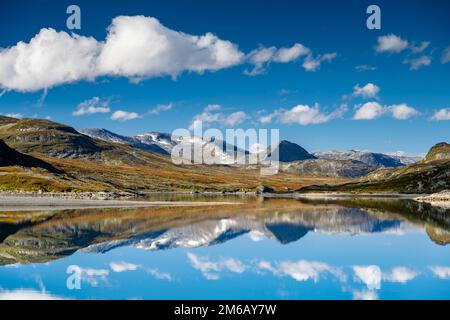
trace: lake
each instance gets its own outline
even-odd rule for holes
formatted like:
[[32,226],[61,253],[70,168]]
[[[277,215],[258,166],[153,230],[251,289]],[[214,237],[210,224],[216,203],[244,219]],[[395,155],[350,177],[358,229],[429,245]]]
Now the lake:
[[65,299],[450,299],[450,226],[450,210],[410,200],[376,199],[316,200],[268,199],[253,197],[218,197],[179,195],[154,197],[149,200],[216,201],[228,201],[232,204],[222,206],[89,209],[42,211],[0,212],[0,299],[17,298]]

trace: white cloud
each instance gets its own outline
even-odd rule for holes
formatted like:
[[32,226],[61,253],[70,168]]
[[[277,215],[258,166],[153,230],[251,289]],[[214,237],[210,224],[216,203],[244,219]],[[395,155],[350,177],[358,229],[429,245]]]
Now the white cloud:
[[380,88],[376,85],[372,83],[368,83],[362,87],[361,88],[358,84],[354,87],[353,96],[367,98],[375,98],[378,94],[380,92]]
[[62,300],[62,298],[49,293],[44,290],[38,291],[31,289],[26,289],[6,290],[0,289],[0,300]]
[[162,272],[155,268],[151,268],[147,270],[149,274],[150,274],[157,279],[161,280],[172,281],[172,276],[171,274],[166,272]]
[[379,36],[377,40],[378,42],[377,46],[375,48],[376,52],[382,53],[383,52],[399,53],[408,47],[408,41],[404,40],[397,36],[393,34],[388,34],[390,35],[383,36]]
[[262,124],[266,124],[271,123],[273,119],[277,116],[277,114],[276,112],[268,115],[263,115],[259,117],[258,121]]
[[78,105],[76,110],[72,113],[75,116],[88,115],[98,113],[108,113],[111,111],[109,107],[109,99],[102,99],[98,97],[94,97],[90,99],[82,102]]
[[4,115],[7,117],[9,117],[19,119],[23,118],[23,115],[20,113],[8,113]]
[[137,270],[140,266],[138,265],[122,261],[123,262],[111,262],[109,265],[111,269],[115,272],[119,273],[127,271],[133,271]]
[[149,109],[149,114],[155,115],[159,115],[162,112],[168,111],[172,109],[173,105],[172,103],[168,104],[160,104],[158,105],[154,108],[150,110]]
[[36,91],[52,87],[59,84],[75,82],[81,79],[88,80],[93,80],[96,75],[96,59],[101,49],[102,45],[93,38],[76,35],[70,35],[65,32],[57,32],[52,28],[45,29],[44,27],[35,37],[31,39],[29,43],[21,42],[12,47],[0,50],[0,86],[6,89],[19,91],[23,92],[28,91]]
[[81,268],[80,267],[80,272],[81,280],[86,282],[90,284],[90,285],[94,287],[98,286],[98,285],[100,281],[105,282],[107,281],[107,278],[109,274],[109,271],[105,269],[82,268]]
[[270,262],[262,260],[258,263],[257,267],[259,271],[269,271],[275,275],[284,276],[289,276],[297,281],[306,281],[311,280],[315,282],[319,281],[321,274],[326,273],[331,274],[339,279],[339,280],[344,281],[347,279],[340,269],[332,267],[325,263],[314,261],[301,260],[296,262],[290,261],[282,261],[274,266]]
[[[253,230],[249,232],[249,236],[252,241],[257,242],[264,240],[266,236],[265,235],[264,233],[256,230]],[[253,146],[250,148],[250,152],[255,153],[257,153],[265,149],[261,148],[262,145],[258,144],[256,145],[258,146]]]
[[265,66],[269,63],[273,62],[280,63],[288,63],[297,60],[299,57],[304,56],[310,53],[310,49],[301,44],[297,43],[290,47],[277,49],[276,47],[261,47],[252,51],[247,56],[247,61],[254,66],[253,69],[244,71],[244,74],[251,76],[255,76],[261,74],[265,72]]
[[310,49],[302,45],[302,44],[297,43],[292,46],[293,47],[287,48],[281,48],[276,52],[274,56],[273,61],[281,63],[285,63],[289,62],[294,61],[300,57],[306,55],[310,53]]
[[411,50],[413,54],[421,53],[422,52],[426,49],[427,49],[430,43],[429,41],[424,41],[419,45],[418,46],[412,45],[410,46],[410,50]]
[[411,59],[406,59],[402,62],[405,64],[409,64],[410,68],[408,69],[413,70],[417,70],[424,66],[428,66],[431,65],[432,60],[430,56],[422,56],[417,58]]
[[450,108],[444,108],[435,112],[433,116],[432,115],[432,120],[441,121],[450,120]]
[[334,111],[330,113],[324,113],[320,110],[320,106],[316,103],[314,106],[304,105],[298,105],[289,110],[280,109],[269,115],[259,117],[259,120],[261,123],[266,124],[270,122],[275,118],[282,123],[287,124],[298,124],[302,125],[317,124],[324,123],[337,118],[341,117],[347,110],[347,106],[344,104]]
[[401,120],[405,120],[418,115],[420,114],[417,110],[411,107],[404,103],[401,104],[388,106],[388,110],[392,113],[392,116],[396,119]]
[[372,120],[378,118],[384,114],[388,113],[394,118],[398,120],[405,120],[420,114],[417,110],[411,107],[404,103],[395,105],[384,106],[377,102],[373,101],[356,106],[356,112],[353,118],[355,120]]
[[175,78],[184,71],[188,71],[201,73],[205,71],[213,71],[233,66],[241,63],[243,56],[235,44],[220,39],[211,33],[200,36],[196,36],[172,30],[163,26],[157,19],[150,17],[138,16],[130,17],[125,15],[114,18],[108,30],[107,39],[99,57],[98,67],[101,74],[124,76],[138,79],[169,75]]
[[450,279],[450,267],[444,266],[431,266],[430,269],[433,273],[434,275],[440,279],[442,279],[447,280],[445,279]]
[[228,116],[227,117],[225,120],[226,125],[233,127],[243,122],[246,118],[247,117],[245,112],[241,111],[240,111],[232,113]]
[[111,120],[118,121],[126,121],[136,119],[142,117],[137,113],[133,112],[129,112],[121,110],[117,110],[119,111],[115,111],[111,116]]
[[311,54],[307,56],[303,63],[303,68],[307,71],[317,71],[320,67],[322,62],[329,62],[333,60],[337,55],[336,53],[328,53],[326,54],[317,56],[315,59]]
[[205,278],[209,280],[218,280],[220,277],[220,272],[226,270],[235,273],[243,273],[246,268],[244,264],[240,261],[236,259],[232,258],[221,258],[217,261],[213,261],[206,257],[201,257],[189,252],[187,255],[190,261],[192,266],[196,269],[201,271]]
[[391,282],[405,283],[415,278],[420,274],[417,272],[409,269],[405,267],[396,267],[392,269],[390,273],[385,274],[384,272],[383,275],[383,280]]
[[357,290],[353,291],[353,299],[356,300],[378,300],[378,296],[377,292],[368,290],[364,291],[360,291]]
[[175,77],[184,72],[197,72],[214,71],[240,64],[244,56],[235,44],[221,39],[211,33],[200,36],[191,35],[166,28],[155,18],[140,16],[120,16],[113,19],[105,41],[98,41],[94,38],[59,32],[51,28],[43,29],[29,42],[19,42],[14,46],[0,50],[0,85],[3,89],[27,92],[51,88],[58,85],[84,80],[93,80],[99,76],[123,76],[137,81],[142,79],[169,75]]
[[441,57],[441,62],[442,64],[446,64],[446,63],[450,62],[450,46],[445,49],[444,50]]
[[369,290],[380,289],[381,287],[382,274],[381,270],[378,266],[374,265],[371,265],[367,266],[354,266],[353,269],[354,272],[356,277],[362,282],[366,285]]
[[354,67],[357,72],[372,71],[376,70],[377,68],[373,66],[367,65],[358,65]]
[[215,104],[206,106],[201,114],[195,115],[192,119],[189,129],[193,130],[201,125],[206,125],[214,123],[218,123],[222,126],[235,126],[241,123],[247,119],[246,113],[242,111],[239,111],[226,115],[220,111],[223,107]]
[[209,105],[204,108],[204,109],[202,113],[197,115],[193,117],[192,122],[191,120],[190,130],[193,130],[199,127],[200,125],[212,123],[219,122],[224,119],[223,118],[223,114],[215,111],[217,111],[221,109],[221,105]]

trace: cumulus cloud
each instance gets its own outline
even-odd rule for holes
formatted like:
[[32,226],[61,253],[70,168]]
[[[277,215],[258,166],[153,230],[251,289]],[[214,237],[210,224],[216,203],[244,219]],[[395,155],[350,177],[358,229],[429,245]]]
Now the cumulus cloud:
[[314,58],[311,54],[307,56],[303,63],[303,68],[307,71],[316,71],[321,68],[320,67],[322,62],[329,62],[336,58],[337,54],[335,53],[329,53],[322,55],[318,55],[318,56]]
[[420,114],[417,110],[411,107],[404,103],[395,105],[384,106],[377,102],[372,101],[359,105],[355,105],[356,111],[353,117],[354,120],[372,120],[378,118],[384,114],[388,113],[394,118],[398,120],[405,120]]
[[134,271],[138,269],[139,267],[139,265],[134,264],[122,261],[123,262],[111,262],[109,265],[111,269],[115,272],[119,273],[127,271]]
[[99,282],[106,282],[109,274],[109,271],[105,269],[82,268],[81,268],[80,267],[80,272],[81,280],[88,283],[89,284],[94,287],[98,286]]
[[94,97],[90,99],[82,102],[78,105],[76,109],[72,114],[75,116],[88,115],[98,113],[108,113],[111,111],[109,107],[109,99],[103,99],[98,97]]
[[393,34],[383,36],[379,36],[377,40],[378,42],[377,46],[375,47],[375,51],[379,53],[387,52],[392,53],[398,53],[404,50],[408,47],[408,41],[401,38],[400,37]]
[[239,112],[235,112],[226,117],[225,121],[226,125],[233,127],[243,122],[246,118],[246,113],[242,111],[237,111]]
[[273,46],[271,47],[261,47],[250,52],[247,56],[247,61],[254,66],[251,70],[245,70],[244,74],[251,76],[259,75],[265,72],[266,65],[272,62],[281,63],[286,63],[294,61],[298,59],[299,57],[304,56],[310,53],[310,49],[301,44],[297,43],[290,47],[284,47],[279,49]]
[[439,121],[441,121],[450,120],[450,108],[444,108],[435,112],[433,116],[432,115],[432,120]]
[[97,63],[97,58],[103,45],[91,37],[85,37],[74,34],[70,35],[65,32],[58,32],[50,28],[44,28],[34,37],[28,43],[20,42],[12,47],[0,50],[0,86],[5,89],[10,90],[14,90],[22,92],[33,91],[49,88],[61,84],[74,82],[80,80],[92,80],[96,77]]
[[403,62],[403,64],[407,64],[411,67],[408,68],[411,70],[417,70],[421,68],[422,67],[431,65],[432,59],[430,56],[425,56],[425,55],[420,57],[411,59],[405,59]]
[[113,19],[105,41],[98,41],[94,38],[59,32],[49,28],[44,28],[27,43],[22,41],[9,48],[0,49],[0,85],[3,89],[30,92],[49,88],[59,85],[84,80],[92,80],[100,76],[124,76],[136,81],[148,78],[164,76],[176,77],[184,72],[197,72],[214,71],[236,65],[242,62],[244,55],[235,44],[221,39],[211,33],[200,36],[191,35],[173,30],[163,26],[156,18],[140,16],[120,16]]
[[450,62],[450,46],[445,49],[444,50],[441,57],[441,62],[442,64],[446,64],[446,63]]
[[280,122],[286,124],[298,124],[302,125],[317,124],[324,123],[334,119],[339,118],[347,111],[347,105],[344,104],[332,112],[330,113],[325,113],[320,110],[320,106],[317,103],[312,106],[306,105],[298,105],[289,110],[281,109],[277,110],[271,114],[259,117],[259,121],[263,124],[266,124],[270,122],[274,119],[276,119]]
[[213,71],[233,66],[241,62],[243,55],[235,44],[220,39],[211,33],[200,36],[196,36],[172,30],[164,26],[156,18],[140,16],[119,16],[114,19],[108,30],[107,38],[98,60],[98,69],[101,74],[124,76],[140,79],[168,75],[174,78],[183,72],[188,71],[201,73],[205,71]]
[[297,281],[306,281],[311,280],[315,282],[318,282],[322,274],[327,273],[332,275],[336,277],[341,281],[345,281],[346,277],[340,269],[332,267],[325,263],[314,261],[301,260],[299,261],[282,261],[274,265],[267,261],[262,260],[257,265],[257,269],[260,271],[269,271],[275,275],[282,276],[289,276]]
[[417,272],[412,270],[405,267],[399,266],[401,267],[396,267],[392,269],[390,273],[383,273],[383,280],[391,282],[405,283],[415,278],[420,274]]
[[220,279],[220,272],[227,270],[231,272],[240,274],[244,272],[246,268],[244,264],[240,261],[236,259],[232,258],[221,258],[215,261],[211,260],[206,257],[201,257],[189,252],[187,255],[192,267],[202,272],[204,277],[209,280],[216,280]]
[[354,266],[353,268],[356,278],[365,284],[369,290],[380,289],[381,287],[382,274],[381,270],[378,266],[374,265],[371,265],[367,266]]
[[391,112],[393,117],[396,119],[401,120],[405,120],[418,115],[420,114],[417,110],[411,107],[404,103],[401,104],[393,105],[387,107],[387,109]]
[[193,130],[197,128],[201,125],[203,126],[214,123],[217,123],[222,126],[228,126],[232,127],[240,124],[245,121],[247,117],[246,113],[242,111],[238,111],[227,115],[221,112],[222,106],[213,104],[205,107],[202,113],[194,116],[191,122],[189,129]]
[[172,281],[172,276],[171,274],[166,272],[162,272],[155,268],[150,268],[146,271],[155,278],[161,280]]
[[173,104],[171,103],[169,104],[160,104],[158,105],[154,108],[150,110],[149,109],[149,114],[155,115],[159,115],[161,112],[165,112],[171,110],[173,106]]
[[450,267],[444,266],[431,266],[430,269],[433,273],[434,275],[440,279],[450,279]]
[[122,122],[140,118],[142,117],[137,113],[135,112],[129,112],[121,110],[117,110],[119,111],[115,111],[111,116],[111,120],[118,121],[122,121]]
[[353,96],[357,97],[370,98],[375,98],[378,94],[380,92],[380,88],[376,85],[372,83],[368,83],[362,87],[361,88],[358,84],[354,87]]

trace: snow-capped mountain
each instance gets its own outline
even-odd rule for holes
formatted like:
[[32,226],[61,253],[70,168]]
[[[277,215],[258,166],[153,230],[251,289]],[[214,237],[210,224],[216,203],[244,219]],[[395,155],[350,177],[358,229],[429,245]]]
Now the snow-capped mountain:
[[409,155],[406,153],[402,151],[395,151],[397,152],[393,152],[385,153],[385,154],[399,160],[399,161],[405,165],[409,165],[416,162],[420,161],[424,159],[424,155],[421,156],[417,155]]
[[117,143],[127,145],[149,152],[153,152],[163,154],[168,154],[168,152],[158,144],[150,142],[146,143],[142,143],[140,140],[133,137],[123,136],[112,132],[105,129],[86,129],[79,132],[92,138],[93,138],[109,142]]
[[406,165],[396,157],[395,157],[384,154],[371,152],[350,150],[342,151],[333,150],[331,151],[325,151],[315,152],[312,154],[318,158],[326,159],[345,160],[354,160],[362,162],[371,165],[379,167],[398,167]]
[[329,210],[326,216],[315,212],[291,214],[280,214],[262,219],[255,217],[245,216],[241,218],[227,218],[215,220],[208,220],[186,225],[138,235],[127,239],[110,241],[91,245],[82,251],[89,252],[105,252],[121,246],[130,246],[141,249],[154,251],[178,248],[195,248],[220,244],[245,234],[258,234],[260,238],[265,238],[275,240],[282,244],[294,242],[300,239],[310,232],[345,235],[356,235],[387,232],[399,232],[406,228],[410,228],[409,224],[396,220],[372,216],[362,209],[341,209]]

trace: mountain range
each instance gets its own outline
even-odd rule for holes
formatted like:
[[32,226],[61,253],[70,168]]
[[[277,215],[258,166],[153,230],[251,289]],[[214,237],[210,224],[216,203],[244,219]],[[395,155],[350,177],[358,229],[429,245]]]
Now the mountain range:
[[[378,185],[374,190],[394,190],[411,193],[417,191],[438,190],[448,185],[448,159],[445,155],[432,161],[429,155],[423,160],[401,158],[384,154],[358,151],[329,151],[310,153],[299,145],[283,140],[275,147],[279,154],[280,171],[277,175],[264,177],[259,176],[259,167],[264,165],[264,158],[260,164],[252,166],[236,164],[236,148],[221,141],[207,141],[197,137],[177,137],[174,142],[168,133],[150,132],[128,137],[103,129],[87,129],[80,132],[69,126],[44,119],[18,119],[0,116],[0,137],[5,154],[10,154],[8,161],[0,157],[0,166],[11,168],[2,170],[0,190],[13,190],[18,187],[17,180],[23,181],[22,187],[26,189],[50,191],[84,190],[99,191],[253,191],[261,185],[266,185],[276,191],[337,189],[341,190],[360,190],[358,186],[365,190],[372,190],[361,185]],[[187,144],[188,150],[195,146],[212,150],[220,160],[218,165],[191,164],[175,165],[169,155],[177,143]],[[437,149],[445,149],[446,143],[435,146],[430,152],[435,154]],[[28,165],[19,159],[34,159],[34,164]],[[180,154],[191,161],[192,154]],[[388,186],[382,183],[388,180],[396,182]],[[14,157],[14,151],[24,155]],[[32,168],[37,166],[42,171],[37,171]],[[249,151],[241,150],[244,154],[249,155]],[[272,152],[270,148],[266,152],[270,156]],[[425,187],[419,183],[427,183]]]

